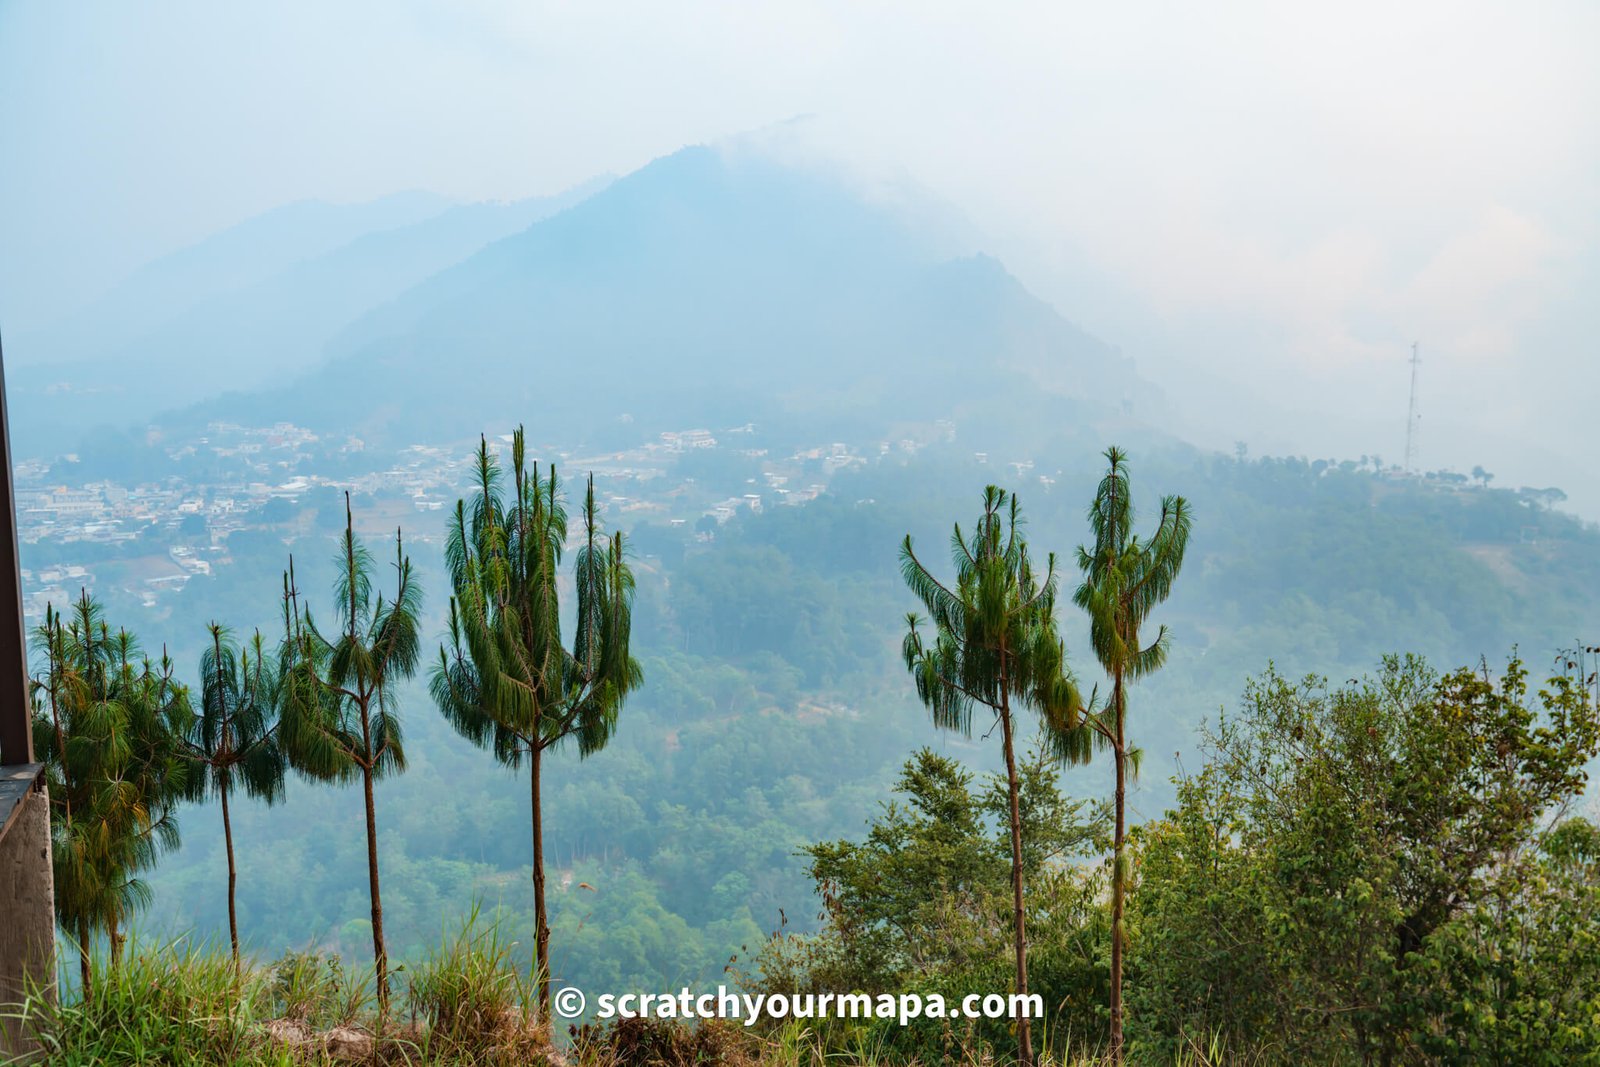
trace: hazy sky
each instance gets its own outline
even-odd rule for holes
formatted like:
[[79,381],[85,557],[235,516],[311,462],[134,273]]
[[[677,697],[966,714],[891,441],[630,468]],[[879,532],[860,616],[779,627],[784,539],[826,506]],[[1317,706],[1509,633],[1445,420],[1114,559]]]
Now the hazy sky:
[[1600,453],[1600,182],[1600,3],[1076,4],[807,3],[773,4],[58,3],[0,1],[0,312],[7,330],[35,326],[144,261],[274,205],[309,196],[347,201],[415,187],[473,200],[552,192],[600,172],[625,172],[686,143],[716,140],[806,113],[806,144],[866,176],[907,175],[963,209],[999,256],[1064,314],[1121,347],[1183,400],[1187,430],[1215,443],[1243,437],[1259,449],[1400,458],[1410,341],[1423,343],[1423,464],[1500,469],[1503,481],[1560,484],[1600,517],[1600,484],[1587,459]]

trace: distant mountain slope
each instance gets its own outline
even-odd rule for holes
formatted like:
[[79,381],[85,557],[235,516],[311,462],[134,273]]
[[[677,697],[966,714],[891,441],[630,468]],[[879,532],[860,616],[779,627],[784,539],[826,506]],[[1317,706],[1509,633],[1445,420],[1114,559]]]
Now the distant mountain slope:
[[318,363],[327,340],[356,318],[494,241],[576,203],[606,183],[599,179],[557,196],[515,202],[456,205],[429,194],[407,194],[358,205],[294,204],[265,214],[146,267],[88,309],[48,333],[25,338],[10,347],[22,356],[11,376],[13,393],[25,409],[18,434],[23,446],[33,434],[67,423],[142,422],[163,410],[232,389],[249,388],[293,377]]
[[751,155],[696,146],[657,160],[575,207],[488,247],[360,320],[332,345],[329,365],[285,389],[239,397],[227,403],[233,417],[261,417],[268,411],[382,440],[453,436],[524,419],[566,439],[625,413],[709,422],[775,417],[846,419],[857,413],[878,425],[900,418],[939,416],[1043,382],[1067,395],[1094,396],[1112,404],[1149,392],[1126,359],[1062,319],[990,258],[949,259],[935,239],[893,207],[867,199],[841,182]]
[[147,264],[47,330],[13,338],[11,361],[16,368],[36,363],[60,365],[107,356],[116,347],[153,330],[214,298],[261,283],[301,262],[325,255],[367,234],[408,226],[446,211],[452,204],[447,198],[424,192],[407,192],[353,205],[304,200],[272,209]]

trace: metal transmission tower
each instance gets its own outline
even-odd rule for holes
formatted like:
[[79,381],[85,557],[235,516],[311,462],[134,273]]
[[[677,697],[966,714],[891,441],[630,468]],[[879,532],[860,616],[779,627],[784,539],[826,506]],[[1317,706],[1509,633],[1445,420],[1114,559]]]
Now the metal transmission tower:
[[1404,459],[1404,469],[1409,472],[1414,471],[1414,464],[1416,437],[1416,429],[1421,416],[1418,407],[1418,369],[1421,362],[1418,353],[1418,343],[1413,342],[1410,361],[1411,371],[1410,388]]

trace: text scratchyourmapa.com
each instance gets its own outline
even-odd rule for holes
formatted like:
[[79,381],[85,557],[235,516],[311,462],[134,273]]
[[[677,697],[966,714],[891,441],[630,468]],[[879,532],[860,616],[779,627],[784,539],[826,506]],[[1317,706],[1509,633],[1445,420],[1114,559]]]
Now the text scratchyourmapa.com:
[[[968,994],[957,999],[934,993],[867,994],[857,993],[744,994],[720,985],[715,992],[696,993],[685,986],[675,993],[648,992],[608,993],[595,997],[596,1020],[647,1018],[690,1020],[733,1020],[750,1027],[763,1019],[810,1018],[834,1018],[895,1021],[904,1026],[917,1019],[1042,1019],[1044,1002],[1039,994]],[[588,1008],[588,997],[578,988],[566,985],[553,996],[556,1013],[566,1019],[580,1019]]]

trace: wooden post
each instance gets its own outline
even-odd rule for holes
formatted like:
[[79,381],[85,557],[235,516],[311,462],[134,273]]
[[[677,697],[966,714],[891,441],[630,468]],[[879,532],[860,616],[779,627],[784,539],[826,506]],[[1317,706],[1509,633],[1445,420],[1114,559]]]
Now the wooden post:
[[13,484],[13,471],[4,383],[3,346],[0,346],[0,510],[0,644],[0,918],[0,1059],[38,1051],[11,1008],[32,993],[54,990],[54,910],[49,808],[42,767],[34,760]]
[[5,395],[3,347],[0,343],[0,505],[5,511],[0,518],[0,763],[7,765],[30,764],[34,762],[28,693],[19,559],[16,530],[12,459],[9,440],[9,421]]

